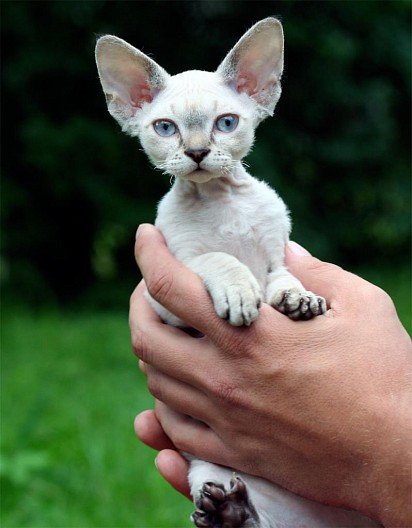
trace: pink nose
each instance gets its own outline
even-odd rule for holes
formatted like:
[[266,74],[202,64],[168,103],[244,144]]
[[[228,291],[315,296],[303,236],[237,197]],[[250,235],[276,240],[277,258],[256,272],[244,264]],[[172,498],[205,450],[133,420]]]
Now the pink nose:
[[203,159],[209,154],[210,150],[211,149],[188,149],[184,151],[184,152],[187,156],[194,160],[196,163],[200,164]]

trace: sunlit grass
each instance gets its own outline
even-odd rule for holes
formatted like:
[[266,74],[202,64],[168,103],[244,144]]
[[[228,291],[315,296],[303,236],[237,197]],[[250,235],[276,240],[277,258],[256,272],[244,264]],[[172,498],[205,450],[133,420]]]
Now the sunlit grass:
[[95,315],[89,314],[68,315],[46,314],[32,315],[15,313],[3,315],[3,378],[2,479],[3,510],[1,526],[5,527],[66,528],[177,527],[189,526],[190,503],[169,487],[158,474],[153,463],[155,452],[139,443],[135,438],[132,425],[134,416],[138,411],[152,406],[152,401],[130,349],[126,314]]

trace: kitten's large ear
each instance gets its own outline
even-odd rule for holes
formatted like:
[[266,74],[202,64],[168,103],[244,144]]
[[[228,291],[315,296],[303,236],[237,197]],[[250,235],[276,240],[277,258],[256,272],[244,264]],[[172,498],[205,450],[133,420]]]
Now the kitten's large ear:
[[281,92],[280,79],[283,69],[283,32],[281,23],[272,16],[257,23],[249,30],[243,36],[229,53],[216,71],[240,93],[245,92],[263,108],[265,113],[272,115]]
[[136,112],[144,103],[151,102],[156,93],[164,87],[169,76],[160,66],[147,56],[120,38],[110,35],[106,35],[98,39],[96,47],[96,61],[101,83],[104,91],[109,112],[121,125],[126,132],[129,122]]

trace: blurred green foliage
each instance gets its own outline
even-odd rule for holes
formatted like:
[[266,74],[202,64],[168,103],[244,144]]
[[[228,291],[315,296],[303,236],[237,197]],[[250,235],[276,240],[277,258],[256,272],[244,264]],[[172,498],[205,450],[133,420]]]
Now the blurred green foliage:
[[271,14],[282,18],[286,37],[286,67],[283,82],[283,94],[273,119],[268,119],[259,129],[256,145],[248,160],[252,174],[273,184],[292,210],[294,238],[320,257],[353,267],[374,266],[379,262],[393,266],[404,260],[409,248],[410,206],[409,150],[410,142],[410,1],[323,2],[163,1],[116,2],[96,1],[2,2],[3,95],[2,100],[3,181],[2,210],[3,234],[2,279],[4,292],[31,304],[81,303],[93,306],[123,306],[138,276],[132,252],[135,228],[141,222],[154,220],[156,203],[169,187],[169,180],[151,169],[136,140],[125,137],[107,112],[94,62],[94,43],[97,35],[109,32],[120,36],[151,55],[172,74],[188,69],[215,69],[230,47],[252,23]]

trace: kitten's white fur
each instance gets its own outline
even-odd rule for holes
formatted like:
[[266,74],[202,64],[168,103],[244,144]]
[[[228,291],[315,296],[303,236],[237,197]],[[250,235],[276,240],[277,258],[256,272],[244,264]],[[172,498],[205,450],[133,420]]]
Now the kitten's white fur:
[[[283,68],[283,33],[281,23],[272,17],[258,23],[249,30],[229,53],[216,72],[188,71],[171,77],[151,59],[121,39],[108,35],[98,40],[96,51],[97,65],[110,112],[128,134],[139,137],[142,145],[155,167],[177,178],[174,185],[159,204],[156,225],[162,232],[172,253],[201,276],[212,298],[217,313],[234,325],[250,324],[256,319],[261,299],[280,310],[285,311],[284,297],[287,290],[287,310],[292,318],[325,311],[324,300],[306,290],[284,265],[284,247],[289,238],[290,222],[286,205],[267,184],[250,177],[240,161],[249,152],[254,140],[254,131],[259,122],[273,112],[281,93],[280,80]],[[259,478],[242,475],[258,515],[260,528],[300,527],[375,526],[373,522],[356,513],[328,507],[302,498]],[[194,459],[189,476],[193,497],[198,496],[203,484],[208,481],[220,482],[228,488],[232,470]],[[238,126],[233,132],[221,132],[216,127],[216,118],[228,114],[239,116]],[[163,119],[172,120],[177,126],[177,132],[169,137],[160,137],[152,123]],[[153,300],[153,305],[164,320],[177,326],[185,324]],[[199,164],[188,153],[189,149],[209,149],[207,154]],[[251,522],[243,526],[257,526]]]

